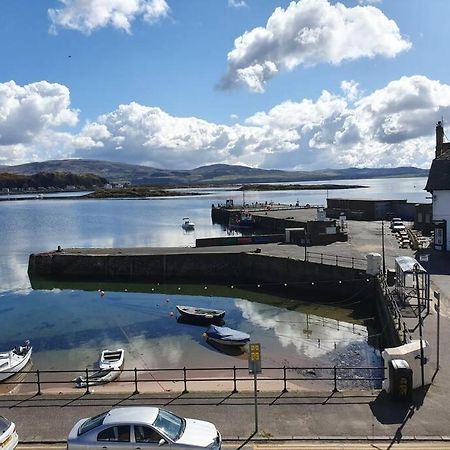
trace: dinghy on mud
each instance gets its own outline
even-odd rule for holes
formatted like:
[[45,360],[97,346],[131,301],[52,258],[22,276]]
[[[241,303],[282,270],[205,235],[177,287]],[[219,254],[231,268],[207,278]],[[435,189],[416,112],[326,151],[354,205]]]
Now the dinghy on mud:
[[100,357],[99,366],[99,370],[87,375],[80,376],[73,380],[78,388],[83,388],[82,387],[106,384],[119,378],[124,366],[124,349],[118,349],[116,350],[103,350]]

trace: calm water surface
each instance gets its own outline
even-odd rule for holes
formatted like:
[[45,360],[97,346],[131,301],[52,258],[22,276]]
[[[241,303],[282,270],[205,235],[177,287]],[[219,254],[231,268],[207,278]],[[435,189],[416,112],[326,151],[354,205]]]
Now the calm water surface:
[[[229,231],[211,223],[210,207],[229,198],[242,203],[242,193],[223,189],[201,189],[206,196],[140,200],[25,200],[14,202],[0,202],[0,310],[2,321],[0,332],[0,350],[5,350],[27,338],[31,339],[35,348],[33,359],[36,368],[65,369],[69,363],[74,369],[93,364],[102,348],[123,347],[127,350],[127,367],[164,367],[233,365],[244,356],[224,355],[206,343],[202,335],[204,328],[176,322],[175,304],[191,304],[226,309],[226,325],[251,333],[252,340],[261,342],[264,349],[264,365],[300,365],[332,362],[336,363],[379,364],[379,355],[368,342],[368,335],[375,332],[370,327],[370,312],[354,309],[354,305],[322,306],[296,300],[243,291],[210,288],[192,294],[192,287],[179,286],[163,294],[164,288],[156,286],[102,285],[107,294],[102,298],[93,286],[69,286],[63,289],[32,290],[26,273],[29,253],[54,249],[58,246],[71,247],[195,246],[195,238],[227,235]],[[329,197],[364,198],[405,198],[414,202],[426,201],[425,178],[340,180],[334,183],[368,185],[366,189],[327,192]],[[246,192],[246,201],[326,204],[326,191],[280,191],[276,192]],[[186,216],[195,222],[195,231],[187,233],[181,229],[181,219]]]

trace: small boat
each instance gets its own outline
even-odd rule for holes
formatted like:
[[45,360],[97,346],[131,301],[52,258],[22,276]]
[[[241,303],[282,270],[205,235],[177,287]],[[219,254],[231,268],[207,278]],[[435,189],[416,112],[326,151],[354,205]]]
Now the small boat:
[[246,333],[226,327],[222,327],[214,325],[210,325],[208,329],[205,332],[207,340],[223,345],[234,346],[242,346],[246,344],[250,341],[250,335]]
[[193,230],[195,227],[195,223],[190,220],[189,217],[185,217],[181,220],[183,220],[182,227],[185,230]]
[[108,369],[104,370],[99,370],[93,373],[86,378],[86,376],[80,376],[73,380],[76,384],[76,387],[82,388],[87,386],[87,384],[90,386],[105,384],[113,381],[119,378],[119,377],[123,369]]
[[25,367],[29,361],[31,357],[32,351],[32,347],[29,340],[26,340],[23,346],[16,347],[13,349],[7,352],[0,353],[0,382],[12,376],[16,373],[21,371]]
[[219,310],[196,307],[180,305],[176,305],[178,312],[183,316],[192,320],[198,320],[210,322],[217,322],[222,320],[225,314],[225,310]]
[[112,350],[104,350],[102,351],[99,363],[99,368],[102,370],[110,370],[108,369],[122,370],[124,365],[124,350],[122,349]]

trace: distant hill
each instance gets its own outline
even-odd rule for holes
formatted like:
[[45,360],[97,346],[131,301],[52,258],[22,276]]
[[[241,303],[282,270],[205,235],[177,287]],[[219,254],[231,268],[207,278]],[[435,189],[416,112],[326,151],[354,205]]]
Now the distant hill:
[[0,165],[0,188],[16,188],[23,189],[52,188],[63,189],[69,186],[73,186],[76,188],[84,187],[83,188],[91,189],[95,186],[102,187],[107,181],[106,179],[90,173],[82,174],[78,174],[58,172],[40,172],[35,174],[27,175],[15,173],[4,173]]
[[318,180],[371,178],[409,176],[428,176],[428,170],[411,167],[385,168],[367,168],[327,169],[311,171],[291,171],[258,169],[236,165],[216,164],[200,167],[190,170],[176,170],[160,169],[144,166],[97,160],[75,159],[67,159],[32,163],[14,166],[0,166],[0,171],[25,175],[31,175],[42,172],[68,172],[76,174],[90,173],[104,178],[111,182],[119,182],[128,181],[135,185],[196,185],[280,182],[311,181]]

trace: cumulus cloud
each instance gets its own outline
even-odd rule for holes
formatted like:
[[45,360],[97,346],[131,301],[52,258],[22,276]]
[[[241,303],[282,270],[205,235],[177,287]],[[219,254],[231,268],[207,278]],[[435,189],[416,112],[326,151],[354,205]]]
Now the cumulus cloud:
[[245,1],[243,0],[228,0],[228,4],[230,7],[237,8],[247,7],[247,5]]
[[[56,134],[59,127],[76,125],[78,121],[78,111],[70,108],[70,93],[67,87],[59,84],[42,81],[23,86],[17,85],[13,80],[5,83],[0,83],[0,161],[21,161],[27,158],[33,159],[42,157],[46,147],[52,145],[53,138],[49,139],[49,134]],[[39,143],[40,150],[35,146]]]
[[355,81],[344,81],[336,93],[324,90],[317,99],[288,100],[266,111],[260,111],[241,122],[230,125],[214,123],[194,117],[176,117],[157,107],[143,105],[135,102],[121,105],[114,110],[86,123],[78,132],[68,132],[67,127],[77,123],[77,111],[70,108],[69,90],[64,86],[42,82],[20,87],[13,82],[0,84],[0,165],[66,157],[79,157],[127,162],[165,168],[186,169],[213,163],[245,164],[253,167],[308,170],[330,167],[391,167],[409,165],[428,167],[434,154],[434,123],[442,117],[450,117],[450,85],[422,76],[416,75],[392,81],[385,86],[364,96]]
[[48,13],[51,23],[50,32],[56,33],[58,28],[64,28],[79,31],[88,34],[97,29],[109,26],[130,33],[132,22],[138,17],[149,23],[153,23],[169,15],[170,9],[165,0],[59,0],[62,4],[62,8],[58,9],[49,9]]
[[242,85],[255,92],[263,92],[267,81],[274,77],[279,71],[285,70],[290,71],[299,66],[312,66],[322,63],[337,65],[343,62],[365,57],[372,58],[376,56],[393,57],[412,46],[402,35],[395,21],[388,19],[381,10],[372,6],[358,6],[350,8],[340,3],[330,4],[328,0],[300,0],[291,2],[286,9],[280,7],[276,8],[265,27],[258,27],[246,32],[235,40],[233,50],[228,53],[227,59],[228,71],[219,84],[219,88],[226,89]]

